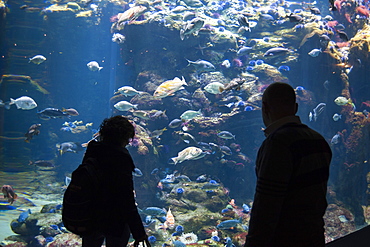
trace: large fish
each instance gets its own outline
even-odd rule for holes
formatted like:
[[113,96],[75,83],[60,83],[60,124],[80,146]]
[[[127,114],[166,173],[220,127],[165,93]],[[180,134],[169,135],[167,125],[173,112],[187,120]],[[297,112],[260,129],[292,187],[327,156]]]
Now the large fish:
[[280,47],[274,47],[276,48],[271,48],[265,52],[264,56],[266,57],[267,56],[272,57],[274,56],[286,54],[288,52],[290,52],[290,50],[286,48]]
[[197,35],[199,31],[203,26],[205,21],[200,18],[195,18],[190,21],[188,21],[185,23],[180,31],[180,36],[181,40],[184,40],[185,36],[187,36],[194,33],[195,34]]
[[180,79],[177,77],[176,77],[172,80],[168,80],[159,85],[153,94],[154,98],[163,98],[165,97],[174,95],[175,92],[181,89],[183,89],[183,86],[186,85],[187,87],[187,84],[184,78]]
[[37,103],[31,98],[27,96],[23,96],[14,100],[13,98],[10,98],[10,102],[9,105],[11,105],[15,104],[17,108],[17,109],[28,110],[35,109],[33,108],[37,107]]
[[199,159],[205,156],[207,154],[205,153],[204,153],[202,149],[196,147],[190,146],[192,147],[188,147],[178,153],[178,156],[176,157],[171,158],[175,165],[179,163],[181,163],[186,160],[194,160]]
[[53,118],[53,119],[57,118],[70,117],[70,115],[66,112],[62,110],[55,108],[46,108],[41,111],[37,112],[37,113],[39,117],[40,118],[44,120],[48,120]]
[[215,70],[215,66],[211,63],[205,60],[202,60],[198,59],[197,61],[193,61],[187,60],[189,64],[187,66],[192,65],[196,68],[197,72],[204,72],[213,71]]

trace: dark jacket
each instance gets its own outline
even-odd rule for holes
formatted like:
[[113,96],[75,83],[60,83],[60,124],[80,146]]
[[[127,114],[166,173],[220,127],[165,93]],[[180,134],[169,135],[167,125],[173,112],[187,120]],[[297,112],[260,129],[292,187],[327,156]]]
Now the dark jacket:
[[320,134],[301,123],[287,123],[277,129],[266,138],[259,150],[256,163],[257,185],[251,215],[250,226],[245,247],[266,247],[277,246],[308,247],[325,246],[323,216],[327,207],[326,194],[330,163],[332,154],[329,146],[326,141]]
[[99,172],[101,180],[101,186],[96,193],[96,204],[94,208],[96,210],[99,223],[99,230],[107,234],[121,236],[123,228],[122,224],[127,223],[134,238],[142,238],[146,234],[135,203],[133,181],[132,173],[135,167],[132,159],[127,149],[123,147],[106,144],[102,142],[90,141],[84,157],[84,161],[88,158],[92,157],[97,159],[99,168]]

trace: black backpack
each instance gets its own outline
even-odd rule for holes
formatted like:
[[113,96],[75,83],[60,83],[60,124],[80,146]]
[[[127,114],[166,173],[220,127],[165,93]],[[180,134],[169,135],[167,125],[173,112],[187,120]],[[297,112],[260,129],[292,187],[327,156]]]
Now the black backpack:
[[75,234],[82,236],[88,235],[97,229],[97,216],[94,209],[94,205],[96,204],[96,195],[94,199],[94,195],[101,188],[101,180],[96,158],[87,158],[72,174],[71,181],[66,190],[63,199],[62,220],[66,229]]

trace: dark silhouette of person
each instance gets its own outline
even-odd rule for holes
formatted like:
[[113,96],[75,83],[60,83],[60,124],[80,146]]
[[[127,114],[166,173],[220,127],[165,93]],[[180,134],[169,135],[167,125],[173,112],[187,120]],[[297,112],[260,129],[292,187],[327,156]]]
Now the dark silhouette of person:
[[127,246],[131,232],[135,241],[133,246],[138,246],[140,242],[149,246],[148,238],[146,233],[135,202],[134,193],[133,178],[132,173],[135,167],[131,156],[125,147],[134,136],[135,134],[134,126],[123,116],[115,116],[104,120],[100,126],[99,135],[99,141],[94,140],[90,141],[83,159],[85,160],[91,157],[96,158],[99,169],[101,187],[97,193],[96,204],[94,207],[97,217],[97,230],[93,233],[82,238],[82,247],[100,247],[105,240],[107,247]]
[[264,131],[266,137],[258,152],[256,163],[257,184],[252,208],[248,234],[246,238],[245,247],[321,247],[325,245],[324,226],[323,216],[327,206],[326,196],[330,165],[332,154],[330,147],[322,135],[301,123],[300,118],[295,115],[298,109],[295,92],[291,86],[285,83],[276,82],[268,86],[262,97],[262,112],[263,122],[266,127]]

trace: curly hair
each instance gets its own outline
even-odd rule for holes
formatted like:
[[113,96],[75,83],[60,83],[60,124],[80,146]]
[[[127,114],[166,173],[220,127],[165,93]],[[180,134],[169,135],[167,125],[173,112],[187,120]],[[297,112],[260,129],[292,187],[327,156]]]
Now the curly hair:
[[102,141],[120,145],[121,144],[126,141],[127,141],[131,138],[133,138],[135,134],[135,130],[133,125],[128,121],[128,119],[123,116],[118,115],[113,117],[104,119],[100,126],[100,137]]

